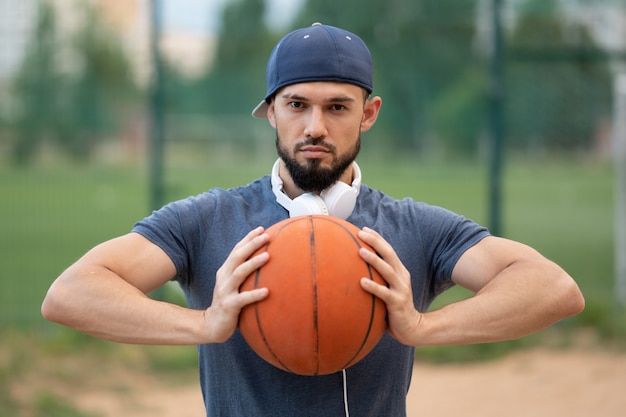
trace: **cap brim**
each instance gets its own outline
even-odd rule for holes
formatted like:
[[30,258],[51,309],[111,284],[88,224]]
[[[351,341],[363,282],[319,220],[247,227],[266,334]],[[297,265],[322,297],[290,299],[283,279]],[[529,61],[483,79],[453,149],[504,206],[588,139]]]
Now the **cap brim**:
[[264,100],[263,100],[256,106],[252,112],[253,117],[261,119],[266,119],[267,117],[267,113],[269,106],[269,104]]

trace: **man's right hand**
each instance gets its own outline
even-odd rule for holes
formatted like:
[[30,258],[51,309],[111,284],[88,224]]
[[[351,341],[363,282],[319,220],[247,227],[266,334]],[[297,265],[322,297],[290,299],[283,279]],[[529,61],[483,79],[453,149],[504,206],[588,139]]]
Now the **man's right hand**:
[[205,319],[207,327],[207,333],[213,342],[224,342],[232,335],[238,326],[239,314],[242,308],[249,304],[260,301],[268,296],[268,288],[260,288],[240,293],[239,289],[248,276],[267,262],[269,258],[268,252],[263,252],[251,258],[253,254],[267,242],[269,237],[261,226],[253,230],[235,246],[224,263],[217,272],[212,304],[205,312]]

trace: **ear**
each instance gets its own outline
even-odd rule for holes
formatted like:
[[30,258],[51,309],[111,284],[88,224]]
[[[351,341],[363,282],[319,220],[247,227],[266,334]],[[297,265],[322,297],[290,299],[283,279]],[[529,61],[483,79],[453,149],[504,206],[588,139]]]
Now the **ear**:
[[267,117],[270,124],[275,130],[276,128],[276,121],[274,109],[274,100],[272,99],[269,105],[267,112]]
[[361,124],[360,131],[365,132],[371,128],[375,123],[377,119],[380,109],[382,105],[382,100],[378,95],[372,98],[365,101],[364,112]]

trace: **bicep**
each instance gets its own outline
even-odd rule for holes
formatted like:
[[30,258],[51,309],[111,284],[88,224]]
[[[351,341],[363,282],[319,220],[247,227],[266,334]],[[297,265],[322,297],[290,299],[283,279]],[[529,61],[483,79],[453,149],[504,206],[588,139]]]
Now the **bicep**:
[[544,259],[539,253],[530,247],[521,243],[506,239],[492,236],[488,236],[469,249],[460,257],[455,266],[452,273],[452,280],[457,284],[473,292],[477,292],[493,279],[497,275],[509,266],[518,261]]
[[159,247],[138,233],[130,233],[102,243],[88,252],[77,262],[77,266],[85,267],[102,268],[109,270],[143,292],[147,293],[156,289],[172,279],[176,273],[175,265],[168,255]]

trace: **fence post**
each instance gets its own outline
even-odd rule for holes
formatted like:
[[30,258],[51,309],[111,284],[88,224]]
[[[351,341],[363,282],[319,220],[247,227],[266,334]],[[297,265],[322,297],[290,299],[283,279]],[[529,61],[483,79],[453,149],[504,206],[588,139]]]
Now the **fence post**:
[[[162,29],[162,0],[150,0],[150,51],[152,63],[152,68],[149,87],[149,170],[149,211],[159,209],[165,202],[164,169],[164,103],[163,72],[161,54],[159,46]],[[163,300],[165,296],[164,287],[160,287],[151,293],[152,298]]]
[[615,288],[615,292],[619,303],[622,307],[626,307],[626,73],[622,73],[617,75],[615,82],[615,100],[613,130],[613,146],[615,181],[615,214]]
[[164,120],[163,97],[163,79],[160,50],[159,45],[162,28],[162,7],[161,0],[150,0],[151,15],[150,49],[152,64],[152,70],[150,79],[149,110],[149,148],[150,172],[149,179],[150,210],[155,210],[161,207],[164,203],[164,189],[163,170],[164,149]]
[[504,92],[502,54],[502,27],[501,18],[502,0],[491,0],[491,45],[489,57],[490,63],[488,97],[489,95],[490,137],[490,150],[488,190],[489,190],[488,205],[489,229],[492,234],[498,236],[502,235],[501,218],[503,147],[504,136],[503,127],[503,116]]

